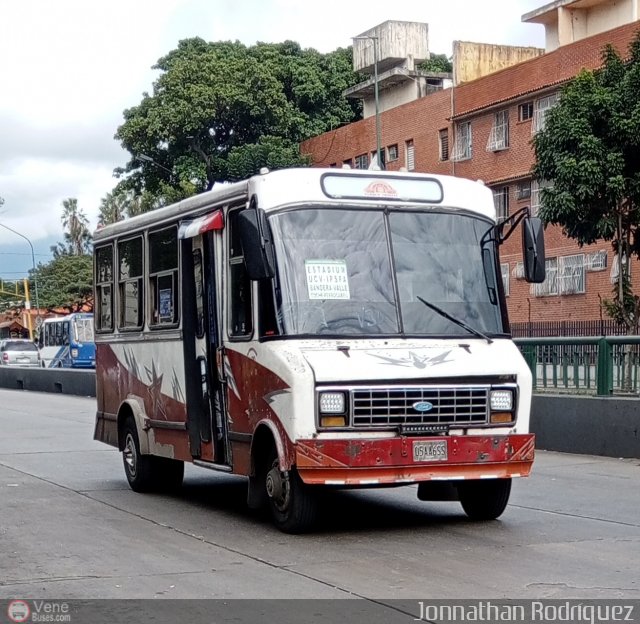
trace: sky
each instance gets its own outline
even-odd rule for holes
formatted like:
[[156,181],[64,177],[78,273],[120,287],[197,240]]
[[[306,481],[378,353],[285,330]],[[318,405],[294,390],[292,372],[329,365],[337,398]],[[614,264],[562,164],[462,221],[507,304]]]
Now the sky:
[[151,92],[158,73],[151,67],[183,39],[198,36],[208,41],[238,40],[250,46],[258,41],[273,42],[293,40],[324,53],[351,44],[351,38],[386,20],[428,22],[430,51],[451,55],[453,40],[545,47],[543,26],[520,23],[523,14],[546,3],[540,0],[357,0],[153,0],[0,0],[0,196],[6,201],[0,209],[0,279],[23,278],[33,262],[27,241],[2,227],[2,223],[26,236],[33,243],[36,263],[49,260],[49,246],[62,239],[61,213],[63,199],[74,196],[95,228],[100,201],[117,184],[112,170],[127,163],[128,155],[113,138],[127,108],[138,105],[144,92]]

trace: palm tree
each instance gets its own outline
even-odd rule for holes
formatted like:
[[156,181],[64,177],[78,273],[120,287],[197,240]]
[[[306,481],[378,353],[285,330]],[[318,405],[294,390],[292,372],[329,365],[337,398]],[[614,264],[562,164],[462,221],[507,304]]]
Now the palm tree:
[[63,211],[61,219],[63,226],[66,230],[64,234],[64,238],[67,244],[68,252],[72,255],[83,255],[89,252],[91,243],[91,235],[88,227],[89,221],[83,211],[78,206],[77,198],[68,198],[62,201]]
[[98,226],[101,227],[117,222],[125,218],[130,202],[128,193],[114,189],[114,192],[108,194],[101,200],[100,211]]

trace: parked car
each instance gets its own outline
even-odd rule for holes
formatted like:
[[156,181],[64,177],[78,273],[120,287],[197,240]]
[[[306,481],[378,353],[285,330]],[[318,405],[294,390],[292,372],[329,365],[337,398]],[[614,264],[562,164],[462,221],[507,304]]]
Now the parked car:
[[35,343],[25,339],[5,339],[0,342],[0,365],[23,366],[40,366],[40,354],[38,348]]

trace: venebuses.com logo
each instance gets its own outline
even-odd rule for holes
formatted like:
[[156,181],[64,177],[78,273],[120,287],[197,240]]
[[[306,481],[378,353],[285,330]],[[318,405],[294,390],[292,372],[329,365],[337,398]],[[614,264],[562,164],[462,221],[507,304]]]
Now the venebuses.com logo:
[[30,616],[31,612],[29,605],[25,600],[13,600],[8,604],[7,613],[8,617],[12,622],[21,623],[27,622]]
[[10,601],[7,608],[7,615],[10,621],[16,623],[20,624],[28,622],[33,623],[67,623],[71,621],[70,605],[65,601],[35,600],[28,601],[20,599]]

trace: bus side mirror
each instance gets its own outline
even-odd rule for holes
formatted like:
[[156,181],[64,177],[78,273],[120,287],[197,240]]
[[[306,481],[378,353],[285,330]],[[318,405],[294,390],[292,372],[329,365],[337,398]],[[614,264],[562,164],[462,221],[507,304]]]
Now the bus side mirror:
[[532,283],[540,283],[544,282],[546,276],[544,235],[542,221],[536,217],[526,217],[523,221],[523,260],[525,276],[526,281]]
[[274,253],[268,224],[264,211],[257,208],[252,207],[242,211],[237,217],[237,221],[247,274],[251,280],[262,280],[272,278],[275,273]]

